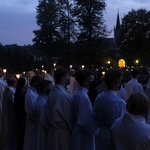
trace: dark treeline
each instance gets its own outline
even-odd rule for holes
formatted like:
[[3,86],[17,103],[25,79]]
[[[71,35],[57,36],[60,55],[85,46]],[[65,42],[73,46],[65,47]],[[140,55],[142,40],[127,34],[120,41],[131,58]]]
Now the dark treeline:
[[69,67],[69,65],[77,66],[82,65],[91,66],[108,66],[107,62],[111,60],[111,66],[118,66],[118,60],[122,58],[126,60],[126,65],[136,65],[134,60],[138,59],[140,63],[139,65],[149,65],[150,49],[150,11],[143,9],[133,10],[129,11],[127,15],[124,15],[120,23],[119,13],[117,17],[117,22],[114,31],[114,38],[108,38],[109,33],[110,33],[107,29],[103,15],[106,5],[105,0],[39,0],[39,3],[37,7],[37,14],[36,18],[39,29],[33,31],[35,36],[33,39],[33,45],[24,46],[12,45],[5,45],[7,46],[0,45],[0,67],[15,71],[21,71],[28,70],[32,67],[40,69],[43,64],[47,69],[54,64],[52,63],[57,63],[57,64],[65,67]]
[[69,66],[69,64],[76,64],[80,63],[89,65],[92,64],[100,63],[101,54],[107,44],[105,44],[104,39],[108,34],[103,16],[104,11],[106,6],[105,0],[47,0],[43,0],[38,3],[37,9],[37,24],[39,27],[39,29],[33,31],[35,35],[33,42],[36,49],[43,52],[49,56],[49,61],[54,59],[58,59],[61,63],[61,64],[65,62],[66,65]]

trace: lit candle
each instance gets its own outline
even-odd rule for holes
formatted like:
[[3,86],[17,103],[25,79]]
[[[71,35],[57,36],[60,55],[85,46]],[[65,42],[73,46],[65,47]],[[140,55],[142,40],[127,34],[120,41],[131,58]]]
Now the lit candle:
[[21,78],[20,77],[20,74],[16,74],[17,79]]
[[53,63],[54,68],[56,65],[56,63]]
[[3,69],[3,72],[6,73],[7,71],[7,69]]
[[105,71],[103,71],[102,74],[105,75]]
[[85,66],[84,65],[80,66],[82,67],[83,70]]

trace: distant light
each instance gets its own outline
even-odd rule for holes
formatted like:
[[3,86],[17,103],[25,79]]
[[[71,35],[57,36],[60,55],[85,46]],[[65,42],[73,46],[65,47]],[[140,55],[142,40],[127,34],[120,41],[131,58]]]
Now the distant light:
[[86,67],[83,65],[80,67],[83,69]]
[[3,72],[6,73],[7,71],[7,69],[3,69]]
[[118,62],[118,66],[121,68],[125,67],[125,60],[124,59],[120,59]]
[[139,60],[136,60],[135,63],[138,64],[139,62]]
[[112,62],[108,61],[106,62],[109,64]]
[[70,69],[71,68],[74,66],[70,65]]
[[20,74],[16,74],[17,79],[21,78],[20,77]]
[[56,63],[53,63],[54,68],[56,65]]
[[105,71],[103,71],[102,74],[105,75]]

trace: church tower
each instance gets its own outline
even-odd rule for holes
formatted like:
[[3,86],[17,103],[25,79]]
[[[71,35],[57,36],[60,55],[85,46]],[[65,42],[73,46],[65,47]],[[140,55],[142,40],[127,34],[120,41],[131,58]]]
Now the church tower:
[[120,39],[120,23],[119,10],[118,11],[117,15],[116,26],[114,28],[114,41],[116,46],[119,47],[120,47],[120,41],[119,43]]

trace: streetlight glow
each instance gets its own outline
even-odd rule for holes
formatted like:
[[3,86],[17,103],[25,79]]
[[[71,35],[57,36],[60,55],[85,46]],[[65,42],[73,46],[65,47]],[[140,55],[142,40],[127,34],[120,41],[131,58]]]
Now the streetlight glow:
[[134,61],[136,62],[137,65],[139,62],[139,60]]
[[110,64],[111,63],[108,59],[107,63]]

